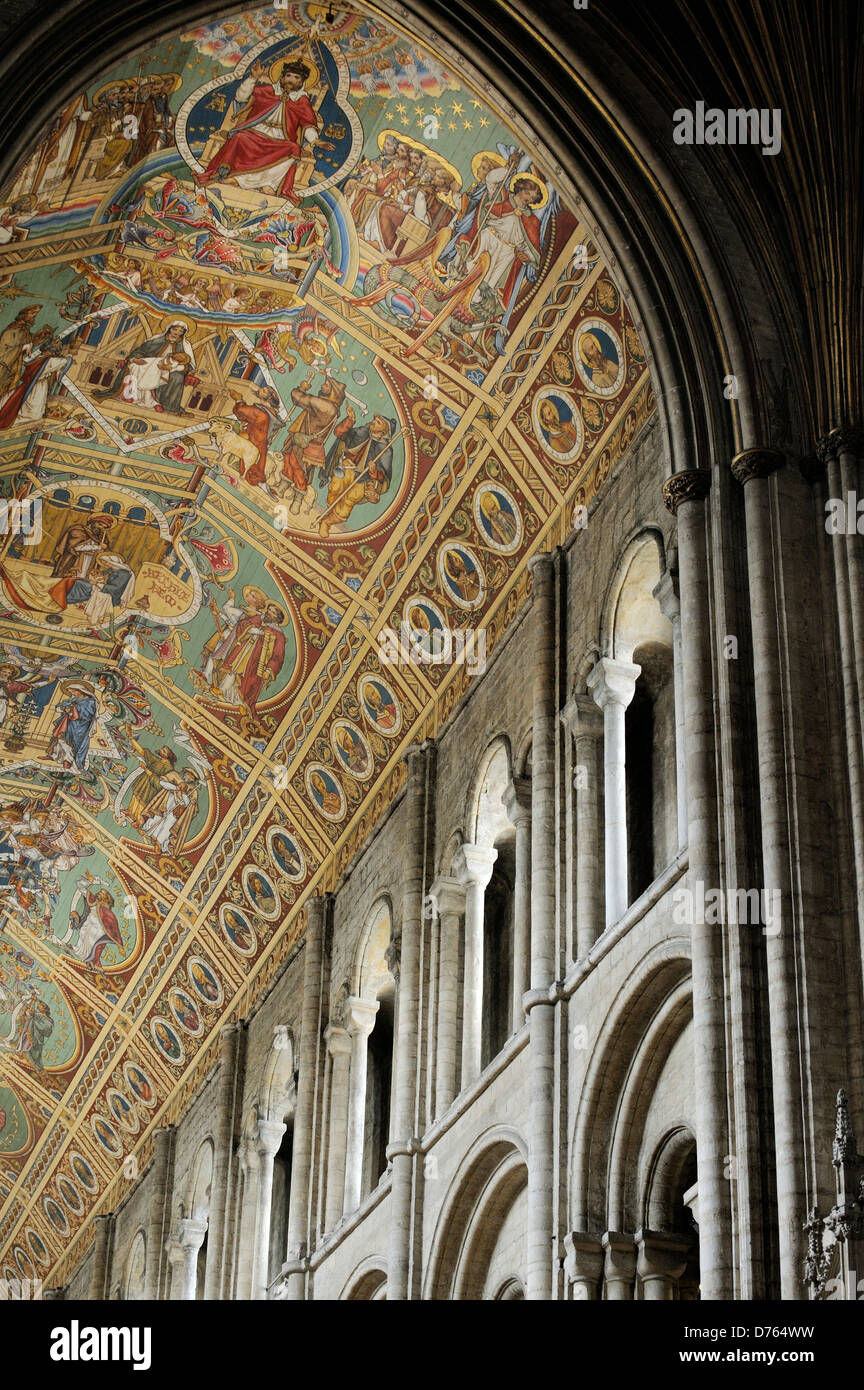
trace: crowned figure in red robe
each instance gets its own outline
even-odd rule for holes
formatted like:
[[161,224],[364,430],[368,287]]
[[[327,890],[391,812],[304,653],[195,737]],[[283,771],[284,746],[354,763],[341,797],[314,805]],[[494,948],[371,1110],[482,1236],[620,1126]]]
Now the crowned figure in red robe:
[[231,133],[197,180],[200,185],[215,181],[230,182],[242,187],[292,199],[297,162],[304,148],[333,149],[333,145],[319,138],[319,118],[304,88],[311,70],[303,61],[284,62],[278,73],[278,90],[268,78],[267,70],[261,62],[255,63],[237,89],[234,100],[236,114]]

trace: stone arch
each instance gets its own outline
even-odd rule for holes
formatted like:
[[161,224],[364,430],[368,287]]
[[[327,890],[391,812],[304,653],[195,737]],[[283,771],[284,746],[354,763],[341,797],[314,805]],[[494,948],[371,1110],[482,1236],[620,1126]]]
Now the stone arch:
[[186,1214],[192,1219],[198,1221],[206,1221],[209,1213],[213,1168],[214,1148],[212,1139],[207,1138],[200,1145],[196,1154],[192,1169],[192,1174],[188,1190],[188,1199]]
[[286,1025],[275,1025],[273,1042],[265,1060],[258,1095],[257,1115],[261,1120],[281,1122],[294,1111],[296,1100],[295,1056],[293,1033]]
[[364,924],[357,943],[349,984],[351,995],[360,998],[376,999],[381,988],[395,984],[392,968],[388,958],[392,940],[394,917],[392,900],[388,892],[377,895],[365,915]]
[[124,1266],[120,1297],[126,1301],[139,1301],[145,1299],[146,1281],[146,1237],[143,1229],[139,1229],[133,1238]]
[[687,1184],[684,1174],[695,1159],[696,1138],[689,1125],[682,1122],[664,1134],[655,1148],[650,1161],[641,1195],[639,1225],[658,1231],[671,1229],[675,1219],[675,1208],[680,1195],[685,1191]]
[[[481,1300],[498,1237],[514,1204],[528,1187],[527,1148],[520,1135],[509,1127],[495,1126],[479,1137],[462,1162],[442,1205],[431,1247],[425,1298],[437,1301]],[[521,1277],[510,1273],[509,1279]]]
[[470,843],[492,846],[502,831],[506,831],[511,823],[501,800],[504,789],[512,776],[511,744],[507,735],[502,734],[495,737],[486,747],[477,763],[474,776],[469,784],[465,821],[467,838]]
[[682,1028],[687,1020],[681,987],[689,989],[690,945],[685,937],[675,937],[649,949],[634,968],[616,996],[616,1003],[604,1019],[585,1074],[574,1128],[570,1166],[571,1178],[570,1206],[574,1231],[600,1231],[621,1228],[610,1224],[613,1175],[618,1184],[617,1209],[625,1205],[626,1186],[621,1167],[627,1156],[625,1129],[627,1120],[639,1115],[638,1084],[641,1077],[650,1083],[651,1067],[646,1045],[654,1037],[664,1038],[664,1029]]
[[386,1288],[387,1282],[386,1263],[381,1257],[372,1255],[366,1258],[355,1267],[345,1284],[339,1296],[339,1301],[382,1301],[386,1299]]
[[662,533],[655,527],[643,527],[634,532],[627,541],[612,572],[602,607],[600,638],[600,654],[617,660],[632,661],[634,650],[639,646],[652,641],[672,646],[672,629],[652,591],[667,568]]

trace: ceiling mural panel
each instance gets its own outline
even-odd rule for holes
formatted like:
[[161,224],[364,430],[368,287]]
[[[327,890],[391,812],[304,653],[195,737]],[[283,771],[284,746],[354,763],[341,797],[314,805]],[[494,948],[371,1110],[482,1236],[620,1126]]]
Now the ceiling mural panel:
[[453,53],[370,8],[292,4],[240,14],[171,36],[106,73],[60,112],[0,195],[0,1063],[0,1251],[4,1270],[58,1283],[82,1256],[91,1212],[112,1207],[150,1155],[153,1127],[174,1118],[212,1060],[220,1021],[244,1015],[302,934],[308,893],[332,888],[402,786],[404,747],[439,730],[527,594],[527,556],[562,540],[655,408],[645,356],[630,314],[592,239],[590,216],[561,187],[529,131]]

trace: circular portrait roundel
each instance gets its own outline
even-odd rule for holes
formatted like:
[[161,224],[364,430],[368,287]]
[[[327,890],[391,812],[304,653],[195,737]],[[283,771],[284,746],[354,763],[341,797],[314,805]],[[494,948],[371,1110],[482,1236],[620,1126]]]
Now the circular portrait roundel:
[[100,1115],[93,1115],[90,1122],[92,1130],[98,1142],[106,1152],[115,1157],[122,1153],[122,1143],[111,1124]]
[[218,1007],[223,1000],[224,992],[221,983],[209,963],[199,956],[190,958],[187,968],[188,977],[194,990],[206,1004],[212,1007]]
[[449,542],[440,548],[438,556],[439,579],[445,592],[459,606],[469,611],[481,607],[485,597],[485,578],[479,560],[469,548],[461,543]]
[[77,1179],[86,1190],[91,1193],[98,1191],[98,1180],[89,1163],[78,1152],[71,1152],[69,1156],[70,1166]]
[[116,1089],[110,1089],[105,1096],[109,1110],[114,1120],[124,1129],[132,1133],[138,1132],[139,1124],[138,1117],[132,1105],[126,1096]]
[[175,987],[169,991],[168,1000],[169,1007],[179,1026],[192,1036],[199,1036],[203,1030],[203,1022],[196,1006],[189,995],[182,989]]
[[415,659],[432,665],[446,662],[450,659],[452,643],[451,633],[441,609],[431,600],[421,594],[407,598],[403,610],[403,640],[407,642],[411,654]]
[[345,814],[346,806],[344,791],[333,773],[321,763],[313,763],[305,771],[305,781],[307,792],[313,802],[324,817],[333,822],[341,820]]
[[69,1225],[67,1217],[59,1203],[53,1197],[47,1196],[43,1198],[43,1211],[51,1224],[61,1235],[65,1236],[69,1234]]
[[27,1227],[25,1231],[25,1240],[33,1256],[39,1264],[47,1267],[50,1261],[47,1249],[41,1237],[32,1227]]
[[266,920],[271,921],[279,917],[281,909],[277,891],[266,875],[258,867],[248,866],[243,870],[242,881],[244,892],[254,911]]
[[157,1048],[168,1061],[176,1065],[182,1064],[184,1058],[184,1048],[179,1036],[171,1024],[161,1016],[157,1016],[150,1021],[150,1033]]
[[351,776],[360,781],[366,780],[373,771],[373,758],[366,738],[355,724],[345,719],[337,719],[331,728],[330,739],[335,755],[340,763]]
[[611,397],[619,392],[624,379],[624,353],[620,338],[608,322],[601,319],[589,319],[578,325],[575,331],[576,365],[581,379],[592,393],[605,397]]
[[83,1199],[77,1188],[70,1178],[62,1174],[57,1177],[56,1184],[57,1191],[63,1203],[76,1215],[82,1214],[84,1207]]
[[306,869],[305,858],[302,850],[291,834],[278,827],[272,827],[267,836],[267,848],[272,862],[277,871],[293,882],[298,882],[304,877]]
[[388,738],[395,738],[401,730],[402,720],[401,707],[389,685],[380,677],[364,676],[358,684],[358,697],[365,718],[376,731]]
[[584,432],[581,416],[576,403],[571,394],[563,388],[545,387],[535,395],[532,407],[532,422],[536,438],[545,452],[558,462],[569,462],[578,456],[583,446]]
[[124,1075],[131,1091],[137,1100],[148,1108],[152,1108],[157,1102],[156,1088],[145,1071],[139,1065],[127,1062],[124,1067]]
[[487,547],[502,554],[510,554],[518,550],[522,540],[523,528],[521,515],[515,501],[509,492],[500,484],[487,482],[478,487],[474,497],[473,508],[475,521],[479,534]]
[[257,948],[257,938],[254,929],[242,912],[232,904],[223,904],[219,913],[220,926],[229,944],[239,955],[247,957],[254,955]]
[[26,1279],[32,1279],[36,1277],[36,1270],[30,1257],[20,1245],[16,1245],[13,1250],[13,1254],[15,1262],[22,1277]]

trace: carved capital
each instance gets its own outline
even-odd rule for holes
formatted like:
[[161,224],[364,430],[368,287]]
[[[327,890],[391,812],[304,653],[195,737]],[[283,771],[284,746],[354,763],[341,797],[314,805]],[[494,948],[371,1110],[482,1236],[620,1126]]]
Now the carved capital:
[[324,1036],[330,1055],[334,1057],[343,1056],[350,1056],[352,1046],[350,1034],[346,1028],[331,1023],[324,1031]]
[[642,1280],[677,1281],[684,1272],[691,1252],[691,1244],[688,1240],[666,1233],[651,1231],[643,1228],[636,1232],[636,1242],[638,1251],[637,1272]]
[[453,870],[457,878],[466,886],[478,885],[483,888],[489,883],[497,856],[496,849],[470,844],[462,844],[454,857]]
[[670,622],[674,622],[680,615],[680,605],[678,575],[667,568],[654,588],[652,594],[657,601],[663,614]]
[[359,1036],[368,1036],[374,1028],[376,1016],[380,1006],[378,1001],[372,1001],[354,997],[348,1000],[345,1019],[346,1027],[348,1032],[352,1038]]
[[594,700],[601,710],[609,704],[616,704],[626,709],[633,698],[636,682],[641,672],[641,666],[632,663],[619,661],[608,658],[600,658],[588,677],[587,686]]
[[845,453],[850,453],[860,457],[864,457],[864,432],[857,426],[849,425],[834,428],[817,440],[816,448],[818,457],[821,462],[825,463]]
[[207,1232],[207,1222],[195,1220],[194,1218],[186,1218],[179,1221],[179,1244],[184,1252],[197,1252],[201,1247]]
[[685,502],[702,502],[707,497],[711,486],[711,474],[708,470],[700,469],[698,470],[686,470],[673,475],[664,482],[662,491],[665,505],[670,512],[677,514],[678,507]]
[[464,886],[456,877],[440,876],[433,882],[429,895],[434,905],[438,917],[462,915],[465,909],[465,891]]
[[518,826],[521,822],[530,823],[531,811],[531,779],[526,777],[518,777],[514,776],[505,788],[502,799],[506,810],[512,822]]
[[564,1266],[565,1275],[570,1283],[580,1285],[591,1299],[596,1299],[598,1285],[604,1269],[605,1254],[600,1237],[580,1232],[572,1232],[565,1235],[564,1240],[565,1255]]
[[560,712],[561,722],[574,739],[588,738],[595,739],[603,734],[603,717],[594,699],[579,695],[572,695]]
[[273,1158],[278,1151],[287,1127],[283,1122],[263,1119],[259,1119],[257,1127],[257,1145],[259,1154],[263,1158]]
[[752,449],[743,451],[734,457],[730,466],[734,478],[742,485],[754,479],[765,479],[785,464],[785,455],[778,451],[767,449]]

